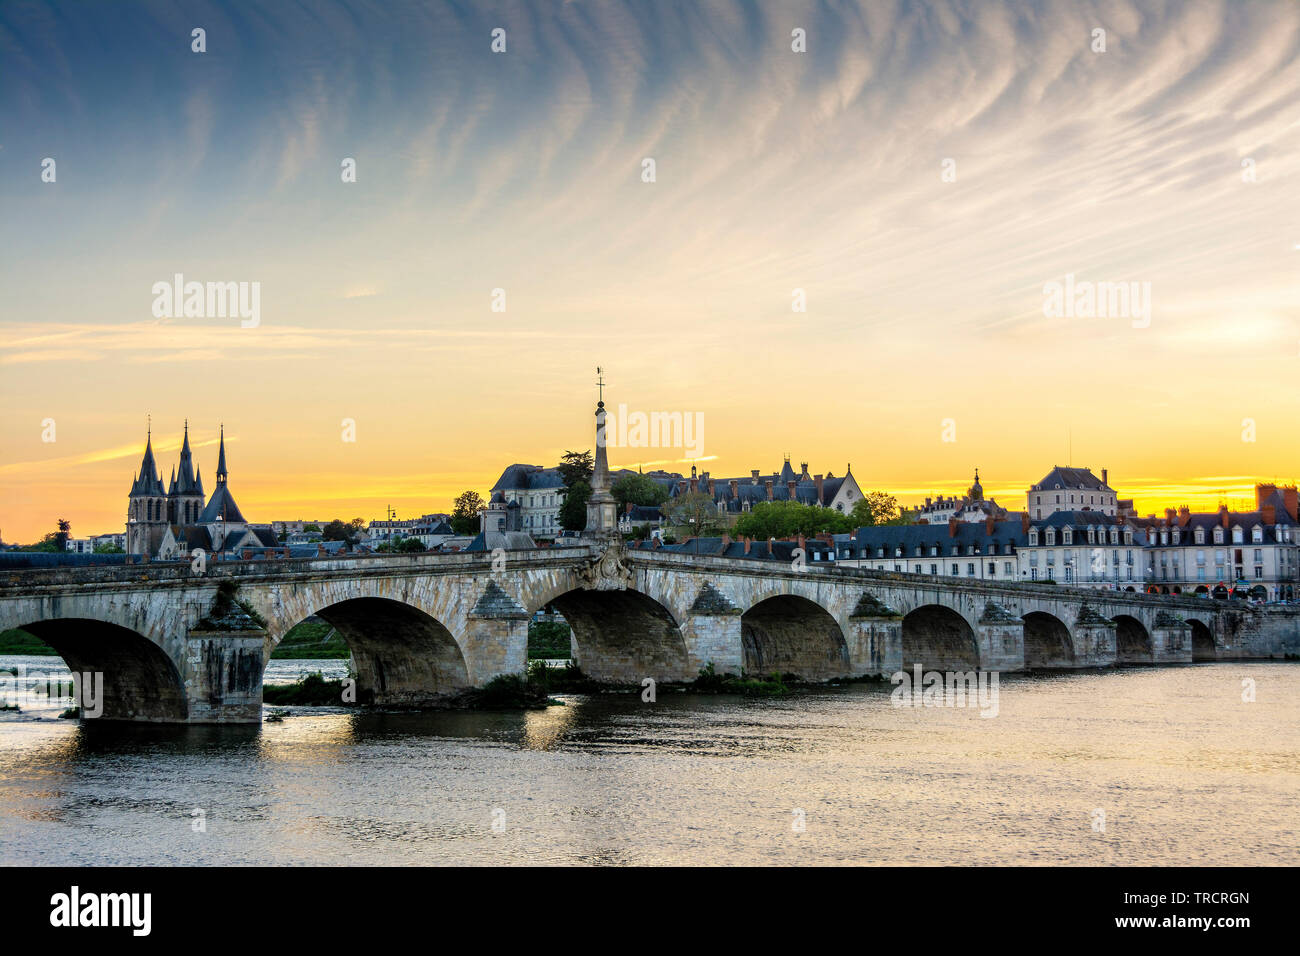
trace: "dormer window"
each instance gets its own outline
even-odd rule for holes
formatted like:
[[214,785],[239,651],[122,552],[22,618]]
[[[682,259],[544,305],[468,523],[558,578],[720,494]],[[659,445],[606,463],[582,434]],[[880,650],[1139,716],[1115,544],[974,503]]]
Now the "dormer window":
[[1036,547],[1038,544],[1038,533],[1036,529],[1030,531],[1028,540],[1031,547]]
[[1180,543],[1181,533],[1179,529],[1175,529],[1172,533],[1172,542],[1176,545]]
[[1056,542],[1054,529],[1048,529],[1046,532],[1046,546],[1054,546]]
[[1255,526],[1252,530],[1252,543],[1263,543],[1263,531],[1261,526]]
[[1213,534],[1213,539],[1215,544],[1220,544],[1224,543],[1223,529],[1220,527],[1215,527]]
[[1197,528],[1194,533],[1195,544],[1204,544],[1204,528]]
[[1234,544],[1243,543],[1243,529],[1239,526],[1234,526],[1232,529],[1232,540]]
[[1068,546],[1073,543],[1073,533],[1071,528],[1064,528],[1062,534],[1062,544]]

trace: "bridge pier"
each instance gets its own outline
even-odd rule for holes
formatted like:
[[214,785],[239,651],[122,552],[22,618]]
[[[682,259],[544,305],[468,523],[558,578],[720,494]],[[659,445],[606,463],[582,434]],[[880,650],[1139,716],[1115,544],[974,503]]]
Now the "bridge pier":
[[1071,633],[1075,658],[1075,667],[1105,667],[1114,666],[1117,662],[1117,625],[1085,604],[1081,607],[1076,621]]
[[261,722],[263,662],[265,632],[259,629],[237,631],[215,630],[191,630],[188,635],[181,674],[187,700],[187,723],[257,723]]
[[712,662],[716,673],[740,675],[744,666],[742,611],[710,583],[705,582],[696,598],[683,625],[683,629],[688,653],[688,667],[694,674]]
[[493,581],[489,581],[483,593],[468,616],[464,638],[463,650],[470,686],[480,687],[498,675],[523,673],[527,666],[527,643],[530,614]]
[[1166,611],[1161,611],[1156,614],[1154,626],[1151,632],[1153,662],[1158,663],[1191,663],[1193,659],[1193,646],[1191,625],[1184,620]]
[[1006,672],[1023,671],[1025,667],[1024,636],[1024,622],[1005,608],[993,602],[988,602],[979,620],[976,632],[979,654],[979,669],[984,670]]
[[854,676],[875,675],[889,676],[903,669],[902,631],[903,614],[865,592],[850,615],[848,632],[845,636],[849,646],[850,659]]

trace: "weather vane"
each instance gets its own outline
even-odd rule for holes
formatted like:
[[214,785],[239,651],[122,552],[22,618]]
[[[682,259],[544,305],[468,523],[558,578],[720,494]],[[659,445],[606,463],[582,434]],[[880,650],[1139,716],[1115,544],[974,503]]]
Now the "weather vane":
[[603,404],[603,388],[604,384],[602,375],[603,371],[601,367],[597,367],[598,382],[597,380],[599,401]]

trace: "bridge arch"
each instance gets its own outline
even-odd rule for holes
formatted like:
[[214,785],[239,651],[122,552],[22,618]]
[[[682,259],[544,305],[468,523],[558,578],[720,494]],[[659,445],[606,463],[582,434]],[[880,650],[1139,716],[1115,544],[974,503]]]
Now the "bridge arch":
[[366,596],[338,600],[315,609],[312,613],[331,625],[351,650],[357,685],[357,702],[362,704],[419,705],[470,686],[465,657],[459,644],[449,629],[439,620],[420,608],[397,599]]
[[175,722],[188,720],[190,707],[184,681],[174,660],[162,647],[137,631],[119,624],[97,619],[70,617],[47,619],[21,625],[23,629],[38,637],[55,650],[73,673],[102,673],[102,712],[97,719],[130,721]]
[[1154,661],[1153,644],[1150,633],[1139,619],[1131,615],[1121,614],[1113,618],[1116,625],[1117,663],[1150,663]]
[[902,665],[909,670],[917,664],[928,670],[969,670],[979,668],[979,650],[975,633],[969,622],[960,613],[944,605],[926,604],[917,607],[905,615],[902,622]]
[[572,587],[535,602],[538,608],[552,604],[569,624],[577,663],[586,675],[596,680],[620,683],[638,683],[648,677],[660,681],[684,681],[697,676],[691,670],[685,636],[677,618],[666,604],[637,589],[600,589]]
[[1218,659],[1217,649],[1211,628],[1202,621],[1195,618],[1187,618],[1187,623],[1191,626],[1192,638],[1192,661],[1213,661]]
[[1068,626],[1055,615],[1042,611],[1033,611],[1024,615],[1024,661],[1026,669],[1072,667],[1075,661],[1073,641]]
[[814,600],[794,594],[779,594],[760,599],[741,615],[741,627],[744,670],[748,673],[767,675],[771,673],[792,674],[806,680],[822,680],[850,675],[851,669],[848,646],[841,628],[832,614]]

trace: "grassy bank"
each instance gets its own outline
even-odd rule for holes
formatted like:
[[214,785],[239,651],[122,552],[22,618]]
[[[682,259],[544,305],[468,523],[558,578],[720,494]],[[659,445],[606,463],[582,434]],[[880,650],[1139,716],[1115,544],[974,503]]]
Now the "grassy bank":
[[271,659],[348,659],[352,655],[349,646],[331,625],[320,618],[313,616],[300,622],[290,630],[271,653]]
[[566,623],[543,621],[535,621],[530,623],[528,634],[527,655],[529,660],[550,659],[562,659],[567,660],[571,658],[570,628]]
[[52,656],[57,656],[57,652],[39,638],[22,629],[10,629],[0,632],[0,654]]

